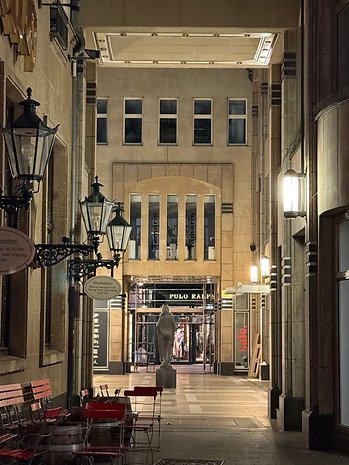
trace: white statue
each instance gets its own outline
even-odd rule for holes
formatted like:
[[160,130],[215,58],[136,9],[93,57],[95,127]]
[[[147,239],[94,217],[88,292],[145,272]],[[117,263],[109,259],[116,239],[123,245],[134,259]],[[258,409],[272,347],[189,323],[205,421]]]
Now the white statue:
[[166,367],[170,366],[171,361],[173,352],[173,346],[175,331],[175,322],[174,317],[170,311],[167,304],[163,304],[161,313],[156,326],[157,330],[158,346],[160,361],[162,362],[161,367]]

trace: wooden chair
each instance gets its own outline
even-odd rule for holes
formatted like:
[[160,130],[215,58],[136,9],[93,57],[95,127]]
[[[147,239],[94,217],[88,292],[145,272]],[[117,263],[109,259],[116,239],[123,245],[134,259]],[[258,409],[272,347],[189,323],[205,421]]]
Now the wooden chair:
[[[101,459],[105,458],[109,459],[112,465],[121,458],[121,463],[125,463],[125,456],[128,449],[124,441],[124,430],[126,419],[126,404],[122,403],[108,403],[91,401],[85,404],[84,411],[84,417],[87,421],[87,426],[83,449],[74,453],[78,460],[87,459],[92,462],[97,458]],[[114,441],[112,444],[104,444],[107,434],[106,428],[111,428],[110,420],[114,426],[113,430],[115,434],[115,424],[117,424],[118,434],[118,438],[113,437]],[[92,433],[101,437],[96,441],[97,438],[91,439]],[[100,427],[94,430],[93,427],[96,423]],[[97,442],[97,444],[92,443]]]
[[6,385],[0,385],[0,424],[1,428],[0,439],[6,442],[10,439],[15,437],[19,428],[25,425],[26,421],[26,417],[24,409],[24,397],[22,388],[20,384],[10,384]]
[[[53,407],[52,395],[53,391],[49,379],[42,379],[40,380],[35,380],[30,383],[30,387],[32,399],[33,402],[40,402],[43,413],[48,409],[52,409]],[[70,412],[68,410],[61,408],[61,416],[66,419],[70,416]]]
[[[15,463],[31,465],[35,463],[39,465],[46,463],[46,456],[49,451],[50,441],[54,432],[54,427],[57,425],[61,418],[61,407],[56,408],[47,409],[40,428],[38,432],[25,434],[18,443],[17,447],[9,447],[5,446],[0,448],[0,461],[3,463]],[[47,423],[51,425],[50,431],[48,433],[46,427]]]
[[43,410],[45,410],[53,407],[52,400],[52,389],[50,381],[47,379],[41,379],[43,380],[38,380],[30,382],[30,386],[32,393],[32,397],[34,401],[38,401],[41,403]]

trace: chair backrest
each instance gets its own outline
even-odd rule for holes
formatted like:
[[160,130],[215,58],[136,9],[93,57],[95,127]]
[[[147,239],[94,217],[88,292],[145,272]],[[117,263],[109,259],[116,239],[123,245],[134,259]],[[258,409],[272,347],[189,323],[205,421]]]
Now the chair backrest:
[[52,389],[50,381],[46,379],[39,380],[33,381],[30,384],[32,395],[34,401],[40,401],[44,409],[52,408],[52,398],[51,400],[52,393]]
[[133,410],[142,416],[145,416],[153,418],[155,417],[156,405],[156,401],[158,393],[156,386],[136,386],[131,390],[127,390],[123,393],[133,399]]
[[[108,388],[109,390],[108,384],[101,384],[100,387],[100,391],[101,397],[106,399],[112,401],[118,397],[120,393],[120,389],[117,389],[117,387],[114,391],[114,396],[110,396],[109,392]],[[101,399],[102,398],[98,399],[101,400]]]
[[25,421],[24,404],[24,397],[22,388],[21,384],[17,383],[16,384],[0,385],[0,412],[1,426],[5,429],[12,426],[17,425]]
[[127,406],[125,403],[110,403],[96,402],[92,401],[85,404],[84,413],[84,417],[89,419],[108,418],[112,418],[118,420],[125,419]]
[[106,397],[105,396],[109,397],[108,386],[108,384],[101,384],[100,387],[100,392],[102,397]]
[[85,405],[86,403],[91,401],[90,396],[90,392],[88,388],[84,389],[83,388],[80,392],[80,397],[81,405]]
[[34,423],[40,422],[44,420],[44,413],[45,413],[40,402],[38,401],[37,401],[30,404],[30,413],[31,421]]
[[161,386],[135,386],[133,389],[137,396],[153,396],[155,395],[155,414],[161,417],[161,407],[162,409],[161,403],[162,399],[163,387]]

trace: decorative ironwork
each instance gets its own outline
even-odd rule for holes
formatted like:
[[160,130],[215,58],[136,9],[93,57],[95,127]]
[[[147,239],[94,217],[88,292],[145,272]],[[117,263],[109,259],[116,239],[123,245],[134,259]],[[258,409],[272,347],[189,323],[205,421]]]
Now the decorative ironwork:
[[86,257],[91,253],[95,251],[95,245],[79,244],[70,244],[68,239],[62,239],[62,244],[36,244],[36,262],[41,266],[51,266],[55,265],[69,256],[75,254],[79,254]]
[[5,196],[0,195],[0,209],[6,210],[5,211],[9,214],[17,214],[19,209],[26,208],[24,209],[28,210],[30,203],[30,197]]
[[76,281],[80,280],[84,277],[89,275],[94,276],[98,268],[106,268],[110,270],[119,265],[120,261],[120,255],[116,255],[110,260],[105,260],[101,259],[93,260],[86,260],[76,259],[68,261],[68,276]]

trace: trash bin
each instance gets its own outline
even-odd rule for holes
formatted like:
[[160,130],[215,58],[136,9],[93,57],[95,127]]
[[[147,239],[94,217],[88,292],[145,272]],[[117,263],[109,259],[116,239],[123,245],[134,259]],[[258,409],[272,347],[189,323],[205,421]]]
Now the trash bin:
[[263,380],[269,380],[269,365],[267,364],[268,363],[264,361],[262,362],[261,362],[259,367],[260,369],[260,379]]

